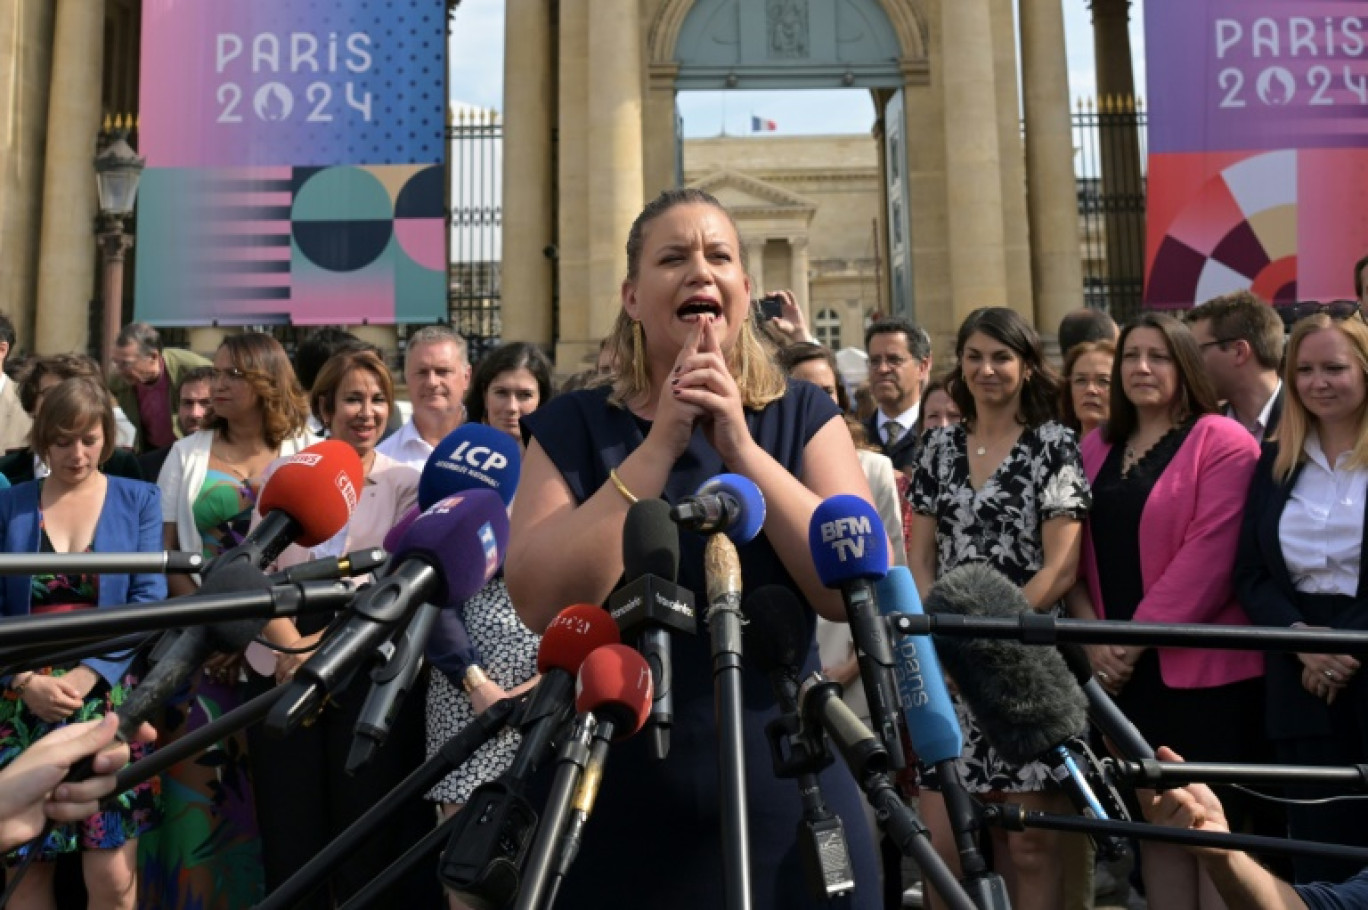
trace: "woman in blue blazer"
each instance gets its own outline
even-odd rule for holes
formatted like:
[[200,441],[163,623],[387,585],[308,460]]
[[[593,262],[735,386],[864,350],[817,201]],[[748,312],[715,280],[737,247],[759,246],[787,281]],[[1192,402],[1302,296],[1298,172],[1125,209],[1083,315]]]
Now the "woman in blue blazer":
[[[65,380],[48,394],[33,427],[33,445],[51,468],[50,476],[0,491],[0,536],[6,553],[155,551],[161,549],[160,493],[154,485],[103,474],[98,469],[114,449],[115,423],[108,392],[98,381],[83,377]],[[48,837],[13,898],[15,907],[41,906],[50,901],[55,856],[80,850],[91,907],[132,908],[136,900],[136,838],[156,821],[155,786],[150,782],[118,796],[114,807],[77,824],[57,827]],[[132,656],[120,653],[13,675],[0,681],[0,766],[4,766],[40,737],[56,727],[101,716],[122,701],[133,682]],[[0,616],[47,614],[165,599],[166,583],[163,575],[142,573],[93,575],[55,574],[4,577],[0,582]],[[135,746],[135,758],[145,751]]]
[[[1297,323],[1288,345],[1285,406],[1276,444],[1267,446],[1251,484],[1234,575],[1239,599],[1252,621],[1260,625],[1368,630],[1368,574],[1364,570],[1368,547],[1368,326],[1357,319],[1337,321],[1321,313]],[[1368,762],[1368,688],[1358,659],[1349,654],[1269,653],[1266,664],[1267,728],[1279,762],[1291,764],[1346,765]],[[1350,802],[1292,806],[1287,810],[1292,837],[1368,847],[1362,809]],[[1299,857],[1294,863],[1297,881],[1342,881],[1357,871],[1357,864]],[[1288,788],[1289,796],[1305,799],[1335,795],[1324,788]]]

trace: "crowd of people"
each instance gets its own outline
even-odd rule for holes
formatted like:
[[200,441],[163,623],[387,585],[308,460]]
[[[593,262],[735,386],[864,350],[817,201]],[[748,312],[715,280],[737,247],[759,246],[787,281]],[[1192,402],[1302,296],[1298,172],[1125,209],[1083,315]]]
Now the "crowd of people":
[[[803,673],[824,670],[868,718],[841,595],[820,583],[808,546],[808,520],[824,497],[850,493],[870,500],[885,523],[893,563],[907,565],[922,595],[955,566],[985,562],[1008,578],[1037,612],[1091,619],[1357,629],[1367,627],[1368,327],[1357,305],[1304,306],[1285,346],[1281,316],[1246,291],[1211,300],[1179,317],[1148,312],[1120,328],[1095,310],[1071,314],[1059,328],[1059,358],[1015,309],[982,307],[959,326],[948,368],[935,373],[931,337],[907,318],[879,318],[866,329],[867,380],[850,388],[831,351],[813,340],[792,294],[781,292],[778,318],[760,318],[734,223],[718,201],[698,190],[666,191],[639,215],[627,240],[621,311],[595,365],[554,390],[551,364],[536,345],[508,342],[471,365],[461,336],[439,325],[410,334],[403,369],[413,417],[398,421],[394,380],[379,351],[336,329],[317,333],[292,357],[267,333],[229,335],[210,360],[163,346],[154,328],[136,323],[120,334],[110,384],[84,355],[34,356],[0,396],[16,395],[31,426],[4,436],[14,449],[1,460],[0,527],[8,553],[186,549],[213,559],[250,533],[258,494],[280,460],[327,436],[356,450],[366,481],[349,525],[322,545],[286,549],[277,568],[376,545],[416,502],[419,474],[436,444],[467,420],[513,435],[524,453],[504,569],[459,611],[470,645],[459,655],[441,654],[405,702],[379,761],[357,777],[344,773],[353,729],[370,680],[360,673],[309,726],[279,740],[252,728],[88,814],[109,777],[56,786],[74,757],[101,749],[98,772],[184,736],[291,678],[327,629],[328,618],[275,619],[245,653],[216,655],[133,747],[107,747],[111,725],[94,723],[136,685],[146,654],[104,655],[0,677],[0,785],[0,828],[11,864],[40,849],[9,906],[53,907],[55,859],[79,856],[90,907],[233,908],[250,906],[280,884],[479,713],[536,685],[538,635],[564,605],[603,602],[623,580],[623,521],[633,502],[658,496],[674,503],[722,471],[746,475],[765,496],[765,533],[740,550],[746,589],[781,584],[808,605]],[[1351,765],[1368,761],[1368,697],[1355,656],[1092,645],[1087,653],[1097,680],[1151,742],[1196,760]],[[722,795],[707,637],[674,636],[672,750],[662,762],[640,737],[617,744],[587,835],[558,906],[720,906]],[[1333,885],[1360,872],[1353,864],[1299,860],[1282,886],[1254,861],[1142,842],[1139,867],[1151,908],[1210,908],[1257,893],[1290,902],[1239,906],[1347,906]],[[765,729],[777,706],[767,677],[745,673],[743,702],[754,906],[813,907],[794,837],[803,809],[792,786],[774,778]],[[945,787],[1046,812],[1072,812],[1044,765],[1007,762],[956,697],[965,746],[951,782],[922,767],[903,779],[948,867],[960,866]],[[1284,819],[1238,795],[1193,788],[1135,796],[1134,808],[1162,823],[1206,830],[1240,828],[1368,847],[1362,815],[1305,786]],[[372,837],[309,906],[339,906],[511,761],[520,740],[507,731]],[[1091,862],[1086,839],[1038,830],[982,838],[1019,910],[1091,906]],[[195,576],[60,574],[3,578],[0,615],[40,614],[154,601],[195,591]],[[824,801],[844,818],[857,886],[846,907],[902,906],[901,863],[841,766],[820,774]],[[415,909],[442,906],[434,857],[389,895]],[[681,533],[680,585],[704,592],[703,537]],[[115,401],[137,430],[131,453],[115,446]],[[41,802],[60,824],[38,845]],[[14,334],[0,317],[1,358]]]

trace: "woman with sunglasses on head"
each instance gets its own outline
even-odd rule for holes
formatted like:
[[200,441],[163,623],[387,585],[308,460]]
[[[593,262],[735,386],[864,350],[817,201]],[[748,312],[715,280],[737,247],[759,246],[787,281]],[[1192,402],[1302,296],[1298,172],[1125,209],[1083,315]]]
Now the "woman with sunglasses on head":
[[[1258,457],[1258,445],[1241,425],[1221,415],[1196,342],[1186,325],[1167,315],[1146,314],[1124,328],[1118,343],[1120,354],[1113,366],[1109,420],[1082,442],[1083,461],[1093,488],[1094,504],[1085,535],[1080,582],[1069,598],[1070,614],[1078,618],[1168,623],[1249,624],[1233,593],[1233,566],[1246,489]],[[1193,760],[1238,761],[1256,746],[1263,660],[1259,653],[1091,644],[1087,649],[1097,678],[1150,742],[1166,744]],[[1174,846],[1141,842],[1143,877],[1150,906],[1179,909],[1220,906],[1214,888],[1191,855]]]
[[[306,431],[308,405],[287,354],[275,339],[263,333],[247,332],[227,337],[214,354],[211,390],[213,412],[198,431],[174,443],[157,482],[161,489],[165,548],[200,553],[210,560],[241,542],[248,532],[265,468],[278,457],[294,454],[318,440]],[[166,821],[141,847],[151,906],[171,908],[213,907],[227,910],[254,905],[263,895],[259,842],[251,792],[244,734],[239,733],[199,758],[183,761],[165,774]],[[191,685],[189,697],[169,705],[161,725],[165,741],[193,731],[241,704],[245,691],[241,654],[214,656]],[[193,576],[172,576],[168,582],[172,595],[194,593],[199,582]]]
[[[50,387],[31,430],[32,447],[50,468],[48,476],[0,492],[0,542],[8,553],[154,552],[160,549],[160,504],[157,488],[144,482],[103,475],[97,468],[114,451],[116,427],[111,396],[99,380],[79,376]],[[156,785],[151,780],[117,797],[113,806],[75,824],[59,826],[47,836],[8,904],[13,910],[52,907],[56,857],[80,851],[90,908],[131,910],[137,899],[137,843],[156,819]],[[4,679],[0,707],[0,766],[8,765],[47,732],[67,724],[99,718],[121,703],[136,682],[136,657],[127,653],[89,658],[80,662],[17,673]],[[106,574],[57,573],[37,575],[13,575],[0,579],[0,616],[47,615],[165,599],[166,577],[156,573]],[[5,857],[10,868],[26,856],[26,850]],[[148,750],[138,745],[133,757],[141,757]]]
[[[1251,484],[1235,571],[1237,596],[1252,620],[1258,625],[1368,630],[1368,575],[1364,571],[1368,540],[1365,536],[1365,508],[1368,504],[1368,326],[1359,320],[1337,320],[1320,313],[1299,321],[1288,344],[1284,385],[1287,392],[1277,443],[1267,445]],[[1351,765],[1368,762],[1368,688],[1362,675],[1361,658],[1346,654],[1271,653],[1266,657],[1267,731],[1274,744],[1277,762],[1292,764]],[[1351,803],[1295,804],[1288,806],[1289,833],[1296,838],[1368,847],[1362,810]],[[1297,882],[1340,881],[1357,871],[1354,863],[1298,856],[1293,861]],[[1288,787],[1288,797],[1311,801],[1333,795],[1323,787]]]
[[[1053,420],[1059,380],[1043,358],[1039,337],[1019,314],[1005,307],[977,309],[962,324],[956,340],[957,363],[947,380],[964,421],[931,432],[913,479],[911,498],[915,512],[909,542],[909,564],[923,599],[938,576],[966,563],[986,563],[1020,586],[1034,610],[1050,613],[1074,583],[1082,518],[1091,502],[1073,433]],[[1060,793],[1047,791],[1048,771],[1037,762],[1020,768],[1007,763],[985,739],[966,706],[954,699],[966,737],[957,773],[965,788],[1037,810],[1068,811],[1068,803]],[[1023,833],[994,832],[995,865],[1010,889],[1012,907],[1025,910],[1062,907],[1063,878],[1058,834],[1037,830]],[[959,868],[954,836],[935,772],[922,768],[921,807],[940,855],[954,868]]]

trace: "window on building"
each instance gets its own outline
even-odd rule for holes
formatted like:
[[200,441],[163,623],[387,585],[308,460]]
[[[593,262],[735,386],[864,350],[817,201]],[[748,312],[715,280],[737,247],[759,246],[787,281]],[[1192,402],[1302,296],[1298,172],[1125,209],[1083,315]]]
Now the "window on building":
[[834,310],[827,308],[819,311],[815,317],[814,326],[814,331],[817,341],[823,345],[833,350],[839,349],[841,345],[841,322],[838,313]]

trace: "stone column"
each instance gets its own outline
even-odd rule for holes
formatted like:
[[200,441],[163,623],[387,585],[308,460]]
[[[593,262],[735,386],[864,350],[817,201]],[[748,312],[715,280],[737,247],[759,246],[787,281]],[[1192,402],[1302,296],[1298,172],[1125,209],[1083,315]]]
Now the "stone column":
[[998,129],[990,0],[959,0],[941,4],[943,79],[945,122],[947,216],[952,311],[956,325],[976,307],[1007,304],[1002,185]]
[[1025,147],[1035,324],[1041,336],[1054,337],[1063,315],[1083,304],[1079,226],[1062,8],[1058,0],[1028,1],[1020,4],[1020,32],[1025,123]]
[[104,0],[57,0],[43,192],[34,347],[38,354],[85,351],[88,339],[88,311],[94,288],[96,250],[93,225],[99,207],[93,167],[96,140],[100,126],[104,25]]
[[503,339],[533,342],[549,349],[553,339],[553,259],[545,254],[553,244],[552,153],[553,110],[552,35],[549,6],[544,0],[509,0],[505,5],[504,107],[501,270]]
[[790,285],[798,307],[803,313],[810,329],[813,325],[813,316],[810,305],[809,282],[809,238],[805,236],[789,238],[790,254]]
[[55,8],[50,0],[10,0],[0,4],[0,312],[9,316],[15,326],[18,350],[28,351],[32,348],[38,238],[36,230],[41,221],[43,154],[51,74],[52,42]]
[[620,287],[626,271],[623,249],[631,225],[643,206],[643,152],[642,133],[643,99],[641,56],[641,23],[637,0],[589,0],[588,69],[588,214],[588,275],[589,341],[595,342],[608,333],[620,309]]
[[1102,190],[1108,212],[1105,220],[1107,281],[1110,286],[1110,310],[1120,322],[1138,310],[1140,304],[1145,245],[1144,186],[1142,182],[1138,132],[1134,110],[1135,88],[1129,31],[1129,0],[1091,0],[1098,95],[1098,145],[1100,150]]
[[751,290],[753,298],[758,298],[765,291],[764,260],[764,254],[767,240],[764,236],[745,239],[743,243],[746,251],[746,269],[752,284]]
[[558,281],[559,308],[556,359],[558,370],[567,373],[580,369],[583,358],[598,351],[589,326],[588,241],[589,221],[588,176],[591,147],[588,127],[589,13],[584,1],[560,5],[558,24],[558,107],[556,120],[558,177],[557,186],[558,258],[555,264]]

